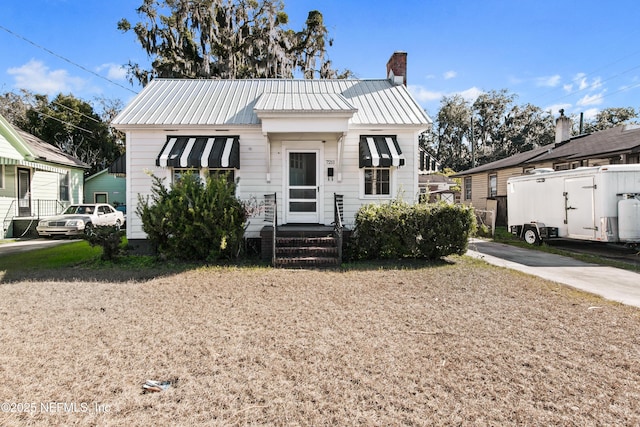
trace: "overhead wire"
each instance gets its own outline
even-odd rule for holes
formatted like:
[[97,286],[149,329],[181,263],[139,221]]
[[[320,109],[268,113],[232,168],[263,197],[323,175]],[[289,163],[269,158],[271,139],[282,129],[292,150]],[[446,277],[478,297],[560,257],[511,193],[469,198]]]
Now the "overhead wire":
[[[640,53],[640,49],[630,54],[626,55],[600,67],[588,73],[579,75],[582,78],[586,78],[592,76],[601,71],[609,67],[634,56]],[[552,99],[550,102],[556,102],[570,96],[587,90],[593,86],[591,84],[587,86]],[[618,73],[614,74],[607,78],[598,83],[603,83],[619,77],[636,69],[640,68],[640,64]],[[618,90],[601,96],[603,98],[632,89],[640,86],[640,85],[636,84]],[[534,100],[539,99],[557,91],[555,88],[533,98]],[[572,81],[576,81],[575,77]]]
[[[0,24],[0,28],[10,34],[44,51],[77,67],[82,70],[100,78],[121,88],[136,94],[138,93],[130,88],[126,87],[103,76],[63,56],[58,54],[47,48],[38,44],[19,34]],[[100,121],[79,111],[73,109],[69,107],[52,100],[51,103],[59,106],[84,117],[97,123],[101,123]],[[91,131],[54,117],[40,111],[35,110],[40,114],[63,123],[92,134]]]
[[1,25],[0,24],[0,29],[1,29],[14,36],[58,58],[95,76],[119,87],[135,94],[138,93],[132,89],[122,85],[107,78],[67,58],[54,52],[51,50],[34,42],[19,34]]

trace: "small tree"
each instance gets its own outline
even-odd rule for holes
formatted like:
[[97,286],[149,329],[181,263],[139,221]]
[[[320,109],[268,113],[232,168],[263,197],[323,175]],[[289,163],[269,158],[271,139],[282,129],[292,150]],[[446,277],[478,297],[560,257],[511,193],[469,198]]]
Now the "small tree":
[[197,174],[187,173],[176,183],[172,184],[168,190],[165,186],[162,179],[152,175],[152,194],[150,198],[139,196],[136,212],[142,220],[144,229],[149,239],[156,247],[159,253],[170,258],[188,260],[213,262],[218,260],[236,258],[242,248],[247,216],[241,201],[235,197],[235,184],[227,181],[226,175],[209,177],[204,183]]
[[105,261],[115,261],[123,253],[122,240],[124,233],[120,228],[120,226],[96,226],[91,228],[91,232],[85,233],[83,237],[87,240],[92,247],[98,246],[102,247],[102,252],[101,259]]

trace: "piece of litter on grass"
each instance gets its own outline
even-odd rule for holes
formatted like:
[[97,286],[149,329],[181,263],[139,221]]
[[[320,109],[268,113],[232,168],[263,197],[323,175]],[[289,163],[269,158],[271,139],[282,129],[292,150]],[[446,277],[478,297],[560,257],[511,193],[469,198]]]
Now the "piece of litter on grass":
[[587,309],[589,310],[595,310],[600,309],[603,307],[594,306],[592,306]]
[[168,381],[161,381],[147,380],[143,385],[142,387],[144,392],[158,392],[163,391],[169,388],[172,382]]

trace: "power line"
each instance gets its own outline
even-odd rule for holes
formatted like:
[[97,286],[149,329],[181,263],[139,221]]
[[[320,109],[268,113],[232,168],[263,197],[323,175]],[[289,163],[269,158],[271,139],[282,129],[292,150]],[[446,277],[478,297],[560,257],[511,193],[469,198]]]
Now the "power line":
[[[640,53],[640,49],[632,53],[617,59],[590,72],[581,76],[582,78],[586,78],[592,76],[602,70]],[[590,88],[590,85],[585,87],[571,92],[553,99],[549,102],[557,102],[557,101],[586,90]],[[600,82],[603,83],[621,76],[633,70],[640,68],[640,65],[638,65],[613,75]],[[610,96],[615,93],[619,93],[639,86],[637,85],[633,85],[603,96],[602,97]],[[556,89],[552,89],[532,99],[536,100],[542,98],[552,93],[556,92]],[[575,82],[575,78],[571,80]]]
[[[633,67],[614,75],[599,82],[601,84],[634,70],[640,68],[640,65]],[[568,93],[564,95],[554,99],[554,102],[576,94],[586,90],[590,88],[590,85],[585,87]],[[627,90],[632,89],[640,85],[633,85],[628,87],[627,87],[611,93],[602,95],[603,98],[617,93],[623,92]],[[586,78],[588,75],[585,75]],[[590,75],[594,73],[588,74]]]
[[68,122],[62,120],[53,116],[47,114],[36,110],[38,114],[42,115],[46,117],[57,121],[66,125],[72,126],[73,127],[77,129],[88,133],[92,135],[94,133],[91,131],[86,129]]
[[20,35],[1,25],[0,24],[0,29],[1,29],[14,36],[40,49],[81,69],[84,71],[104,80],[121,88],[129,91],[137,95],[137,92],[131,89],[109,79],[99,74],[60,55],[54,52],[49,49],[34,42],[21,35]]

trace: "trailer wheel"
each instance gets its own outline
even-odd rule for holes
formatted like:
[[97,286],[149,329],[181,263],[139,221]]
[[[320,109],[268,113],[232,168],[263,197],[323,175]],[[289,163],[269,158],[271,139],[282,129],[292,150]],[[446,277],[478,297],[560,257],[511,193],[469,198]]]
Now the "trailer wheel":
[[540,245],[541,241],[541,240],[536,229],[534,228],[527,228],[524,233],[523,237],[524,237],[525,242],[531,245]]

